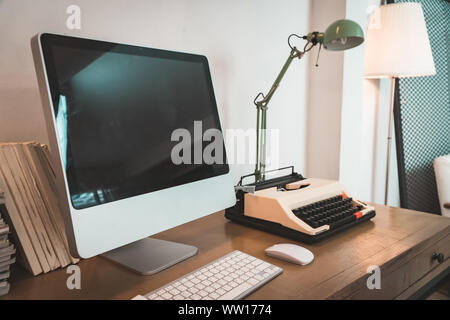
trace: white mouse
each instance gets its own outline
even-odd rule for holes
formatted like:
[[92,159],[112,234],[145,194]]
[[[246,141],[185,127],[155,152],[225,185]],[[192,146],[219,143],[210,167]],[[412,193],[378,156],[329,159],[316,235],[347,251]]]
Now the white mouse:
[[306,265],[312,262],[314,258],[313,253],[307,249],[297,245],[284,243],[285,244],[277,244],[270,247],[265,250],[265,253],[269,256],[283,260],[293,263],[301,265]]

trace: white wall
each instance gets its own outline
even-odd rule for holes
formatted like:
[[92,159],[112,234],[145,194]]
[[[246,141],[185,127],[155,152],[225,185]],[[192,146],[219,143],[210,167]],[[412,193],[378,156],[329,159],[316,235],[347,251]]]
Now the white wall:
[[[309,74],[308,81],[307,136],[306,169],[305,174],[309,177],[323,178],[339,180],[339,168],[341,128],[342,86],[344,53],[322,50],[319,59],[319,67],[315,67],[318,51],[316,47],[308,56],[308,62]],[[328,26],[336,20],[345,18],[346,10],[346,0],[315,0],[311,2],[310,31],[325,31]]]
[[[368,5],[378,4],[379,0],[285,0],[281,2],[266,0],[182,0],[174,1],[152,0],[117,1],[59,0],[0,0],[0,141],[19,141],[34,140],[46,143],[47,141],[29,43],[30,38],[36,33],[46,31],[168,49],[205,54],[209,58],[217,100],[224,128],[250,129],[255,127],[255,109],[252,102],[258,91],[267,92],[288,55],[287,36],[294,32],[302,35],[312,30],[322,31],[334,20],[345,16],[358,22],[365,28]],[[358,197],[364,200],[382,203],[383,199],[389,85],[386,81],[364,80],[364,45],[343,53],[322,51],[319,68],[314,67],[317,48],[301,61],[294,61],[269,106],[268,127],[280,129],[280,165],[295,165],[297,170],[307,176],[339,179]],[[67,16],[66,9],[69,4],[79,4],[82,11],[81,30],[68,30],[65,26]],[[391,184],[391,204],[398,205],[398,192],[395,156],[395,146],[393,146]],[[253,171],[253,164],[231,167],[235,178]],[[244,146],[239,152],[247,152]]]
[[[350,189],[358,199],[379,203],[384,203],[388,118],[390,90],[389,80],[370,80],[364,79],[365,46],[361,45],[357,50],[345,51],[344,59],[343,98],[341,128],[340,170],[339,180]],[[346,13],[346,18],[356,21],[366,30],[369,7],[380,4],[380,0],[347,0]],[[399,206],[399,192],[397,170],[395,137],[392,142],[390,163],[389,196],[388,205]]]
[[[268,0],[180,0],[174,1],[152,0],[117,1],[98,0],[94,1],[84,0],[0,0],[0,121],[0,141],[16,141],[35,140],[43,143],[47,141],[29,44],[30,37],[39,32],[53,32],[174,50],[204,54],[209,58],[216,96],[224,128],[254,128],[256,115],[252,101],[259,91],[267,92],[289,52],[286,40],[290,33],[306,34],[309,29],[309,0],[285,0],[281,2]],[[305,111],[307,64],[302,60],[292,65],[270,105],[268,127],[280,129],[280,165],[294,164],[299,172],[305,172],[305,131],[306,115]],[[81,30],[69,30],[65,28],[66,9],[71,3],[81,6]],[[231,167],[234,177],[253,172],[253,165]]]

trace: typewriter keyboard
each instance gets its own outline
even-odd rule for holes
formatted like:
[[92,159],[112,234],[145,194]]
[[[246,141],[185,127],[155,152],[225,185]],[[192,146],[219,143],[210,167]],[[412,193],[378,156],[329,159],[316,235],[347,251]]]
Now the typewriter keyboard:
[[340,226],[351,222],[361,217],[362,215],[361,211],[364,206],[355,204],[352,199],[342,194],[297,208],[292,210],[295,215],[313,228],[317,228],[323,225],[329,225],[330,229],[336,228]]

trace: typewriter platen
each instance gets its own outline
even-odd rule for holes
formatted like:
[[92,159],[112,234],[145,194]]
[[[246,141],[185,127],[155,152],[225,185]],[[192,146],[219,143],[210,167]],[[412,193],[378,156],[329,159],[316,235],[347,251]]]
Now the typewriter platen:
[[310,178],[306,179],[294,171],[293,166],[281,169],[292,169],[291,174],[257,183],[242,186],[242,179],[252,175],[243,177],[236,187],[237,197],[237,202],[235,206],[226,210],[225,216],[230,220],[273,233],[304,242],[310,243],[321,240],[340,231],[368,220],[375,216],[375,209],[361,201],[355,200],[340,182],[336,181]]

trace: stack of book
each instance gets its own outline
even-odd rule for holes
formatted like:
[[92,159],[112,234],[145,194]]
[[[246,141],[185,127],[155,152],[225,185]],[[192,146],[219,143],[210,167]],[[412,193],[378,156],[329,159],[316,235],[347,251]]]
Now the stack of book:
[[79,261],[70,255],[67,239],[58,201],[55,173],[51,165],[49,150],[45,145],[30,142],[28,143],[6,143],[0,144],[0,187],[5,193],[5,199],[6,209],[3,215],[12,229],[12,239],[16,245],[18,252],[18,261],[35,276]]
[[10,242],[8,237],[9,231],[9,227],[5,220],[4,220],[2,216],[2,212],[5,212],[5,201],[3,192],[0,189],[0,296],[7,294],[10,286],[8,281],[10,274],[10,265],[15,262],[15,255],[14,257],[16,251],[14,245]]

